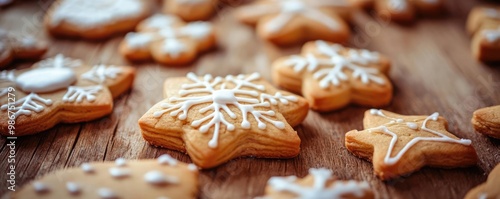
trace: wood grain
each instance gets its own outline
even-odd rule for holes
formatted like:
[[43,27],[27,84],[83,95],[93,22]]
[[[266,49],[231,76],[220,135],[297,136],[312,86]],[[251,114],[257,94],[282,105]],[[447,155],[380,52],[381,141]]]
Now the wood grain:
[[[351,106],[335,112],[322,114],[311,111],[304,123],[296,128],[302,140],[301,153],[297,158],[283,160],[244,158],[231,161],[214,169],[202,171],[200,178],[200,198],[251,198],[262,194],[268,177],[279,175],[292,175],[305,176],[309,167],[325,167],[333,169],[335,175],[342,179],[367,180],[376,192],[377,198],[462,198],[469,189],[485,181],[487,175],[500,160],[500,141],[487,138],[474,132],[470,122],[473,110],[481,107],[500,104],[500,67],[487,66],[474,60],[469,50],[470,40],[464,29],[465,20],[469,9],[480,2],[470,1],[449,1],[447,7],[449,12],[446,16],[436,19],[422,19],[410,26],[401,26],[376,18],[365,12],[355,13],[353,29],[355,34],[351,41],[351,46],[379,51],[392,58],[394,65],[390,73],[395,89],[393,103],[385,109],[402,114],[430,114],[436,111],[449,120],[450,130],[460,137],[471,139],[480,158],[479,166],[465,169],[445,169],[425,168],[411,175],[388,182],[382,182],[373,175],[371,163],[352,156],[344,147],[344,133],[352,129],[361,129],[363,112],[366,108]],[[152,63],[133,64],[139,70],[133,89],[116,100],[114,112],[107,117],[82,124],[61,124],[52,129],[37,135],[17,138],[17,186],[22,185],[28,181],[54,170],[77,165],[89,161],[113,160],[119,157],[135,159],[154,158],[165,152],[185,162],[191,162],[188,156],[177,152],[150,146],[141,137],[137,121],[152,105],[161,100],[162,83],[167,77],[181,76],[190,71],[200,74],[222,75],[255,72],[259,72],[269,80],[270,63],[274,58],[299,51],[299,47],[280,49],[261,41],[256,37],[252,28],[238,23],[232,16],[232,11],[241,1],[228,1],[213,19],[217,26],[219,45],[218,49],[207,53],[190,66],[179,68],[171,68]],[[31,34],[50,41],[51,47],[47,56],[63,53],[68,56],[82,59],[89,63],[129,64],[118,54],[117,49],[121,36],[103,42],[91,42],[71,40],[60,40],[48,37],[40,23],[45,10],[51,1],[19,1],[9,7],[0,10],[0,27],[22,34]],[[7,140],[1,137],[0,168],[6,172],[8,152]],[[0,195],[7,192],[5,180],[1,180]],[[13,66],[28,67],[30,62],[16,62]],[[5,179],[7,175],[1,174],[0,179]]]

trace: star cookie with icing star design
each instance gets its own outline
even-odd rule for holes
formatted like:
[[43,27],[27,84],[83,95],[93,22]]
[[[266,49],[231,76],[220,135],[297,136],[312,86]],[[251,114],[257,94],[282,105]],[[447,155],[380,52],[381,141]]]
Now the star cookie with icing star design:
[[284,199],[288,198],[309,199],[334,199],[338,198],[361,199],[372,199],[374,196],[367,182],[361,181],[363,182],[351,180],[345,181],[337,180],[332,175],[332,171],[324,168],[315,169],[314,167],[309,170],[309,175],[301,179],[297,178],[296,176],[278,177],[271,177],[268,181],[264,197],[257,197],[260,199]]
[[[131,87],[135,74],[135,68],[124,66],[101,65],[89,66],[79,60],[66,57],[60,54],[52,58],[46,59],[34,64],[31,68],[20,70],[0,71],[0,115],[0,134],[6,136],[23,136],[42,132],[60,123],[75,123],[93,120],[104,116],[112,112],[113,104],[113,99]],[[15,128],[10,127],[12,124]]]
[[292,127],[300,124],[307,115],[308,105],[305,99],[290,93],[276,89],[264,80],[257,74],[220,77],[214,77],[207,75],[199,77],[191,72],[185,77],[167,79],[164,84],[164,100],[155,105],[139,119],[139,123],[144,139],[153,145],[167,148],[187,153],[195,164],[203,168],[210,168],[215,167],[234,158],[248,156],[266,158],[291,158],[298,155],[300,148],[300,140],[296,132]]
[[138,160],[126,160],[120,157],[114,161],[84,163],[77,167],[63,169],[47,174],[42,177],[28,183],[15,192],[11,192],[8,198],[25,199],[41,198],[48,199],[64,199],[77,198],[100,199],[136,199],[140,198],[163,199],[167,198],[178,199],[195,199],[198,195],[198,178],[199,172],[197,167],[192,164],[187,164],[179,161],[164,153],[156,159]]
[[154,60],[165,65],[182,65],[190,63],[195,60],[200,53],[209,50],[215,46],[215,32],[211,23],[199,21],[195,22],[185,23],[177,17],[172,15],[168,15],[156,14],[143,21],[138,25],[137,32],[128,33],[120,45],[120,53],[129,60],[134,61]]
[[388,21],[392,21],[400,23],[409,23],[414,22],[418,15],[429,16],[434,16],[442,14],[445,9],[445,0],[349,0],[351,4],[355,6],[360,8],[367,9],[374,8],[377,14],[384,19]]
[[471,47],[474,57],[478,60],[486,62],[493,62],[500,61],[500,7],[496,6],[497,7],[477,7],[472,10],[469,15],[467,23],[467,29],[470,34],[473,35],[472,40]]
[[319,40],[309,42],[304,45],[300,55],[293,55],[281,58],[273,62],[273,80],[275,84],[288,90],[297,93],[301,93],[308,101],[312,109],[319,111],[330,111],[339,109],[344,107],[351,103],[364,106],[373,107],[381,107],[391,103],[393,87],[387,76],[390,66],[390,61],[384,56],[377,53],[366,50],[347,48],[340,45]]
[[467,167],[475,165],[478,161],[477,154],[471,144],[471,140],[463,139],[458,138],[447,130],[447,121],[436,113],[426,116],[405,116],[382,110],[372,109],[365,112],[363,123],[365,130],[360,131],[354,130],[347,132],[345,136],[345,145],[348,150],[356,156],[365,159],[370,160],[373,164],[375,174],[382,180],[386,180],[412,173],[425,166],[445,168]]
[[264,39],[281,46],[294,44],[319,39],[334,42],[344,43],[348,41],[351,33],[349,26],[346,21],[350,20],[350,12],[351,8],[345,0],[321,1],[310,2],[303,0],[259,0],[249,5],[245,5],[237,9],[236,16],[241,22],[254,26],[255,24],[259,36]]

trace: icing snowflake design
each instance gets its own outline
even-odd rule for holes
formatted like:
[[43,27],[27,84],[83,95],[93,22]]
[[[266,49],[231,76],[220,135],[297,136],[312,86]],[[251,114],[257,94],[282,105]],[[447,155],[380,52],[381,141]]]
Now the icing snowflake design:
[[[199,79],[194,73],[188,73],[187,78],[194,83],[184,84],[179,92],[179,97],[171,97],[168,102],[161,105],[163,109],[154,113],[154,117],[160,118],[165,113],[170,112],[170,116],[175,117],[181,120],[186,120],[188,116],[190,108],[197,105],[205,106],[198,111],[203,114],[211,110],[211,113],[202,118],[197,118],[191,122],[191,126],[198,128],[201,133],[207,133],[210,128],[214,127],[213,135],[208,144],[211,148],[217,147],[220,128],[224,125],[228,131],[234,131],[236,126],[228,120],[237,118],[237,113],[233,112],[229,107],[234,106],[240,111],[242,119],[241,127],[245,129],[251,129],[251,124],[248,119],[249,116],[254,118],[258,124],[258,129],[265,129],[267,125],[266,122],[271,124],[280,129],[286,128],[284,122],[271,119],[276,113],[270,107],[279,103],[288,104],[299,100],[294,96],[285,96],[278,92],[273,95],[259,92],[265,92],[265,86],[251,82],[260,79],[260,75],[256,73],[247,76],[241,75],[235,76],[229,75],[224,78],[220,77],[213,77],[209,74]],[[229,88],[228,83],[234,84],[234,88]],[[268,110],[259,110],[265,108]]]
[[104,88],[103,87],[99,85],[99,86],[80,87],[72,86],[68,87],[68,90],[66,94],[62,97],[63,102],[76,102],[80,103],[81,102],[85,99],[90,102],[91,102],[95,101],[96,97],[95,95],[100,91]]
[[66,68],[64,67],[71,68],[78,67],[82,65],[82,64],[81,60],[64,57],[65,56],[61,54],[57,54],[54,58],[48,58],[38,63],[38,67],[42,68],[46,67],[57,68]]
[[318,2],[314,5],[309,4],[302,0],[275,0],[270,2],[272,2],[273,6],[265,5],[260,5],[250,6],[249,9],[256,15],[265,15],[278,14],[278,15],[266,23],[266,27],[272,32],[276,32],[280,30],[292,20],[295,16],[300,15],[312,20],[313,20],[326,26],[330,29],[335,30],[339,29],[339,23],[331,17],[321,12],[319,8],[323,6],[345,6],[345,3],[333,2]]
[[186,38],[198,41],[205,39],[212,32],[212,26],[207,22],[193,22],[180,26],[176,25],[176,23],[182,23],[178,18],[166,15],[158,15],[148,18],[144,23],[147,28],[155,29],[155,31],[150,31],[152,30],[142,32],[128,33],[125,39],[126,42],[131,49],[140,49],[148,46],[154,42],[161,42],[161,46],[160,48],[161,52],[174,58],[177,58],[182,53],[187,51],[190,47],[180,40]]
[[[366,129],[370,132],[381,132],[388,135],[392,136],[391,142],[387,152],[384,158],[384,162],[389,165],[393,165],[398,162],[401,158],[410,148],[416,144],[421,141],[446,142],[467,145],[467,146],[471,144],[471,140],[465,139],[459,139],[459,140],[451,138],[441,133],[436,130],[430,129],[426,126],[429,121],[437,121],[440,114],[436,112],[424,119],[423,123],[420,127],[416,122],[412,121],[405,121],[404,119],[388,117],[381,110],[375,109],[371,109],[370,114],[382,117],[390,120],[390,122],[374,128]],[[418,137],[414,138],[409,142],[393,157],[391,157],[394,147],[398,140],[398,135],[389,129],[388,125],[403,125],[406,127],[415,131],[424,131],[435,135],[438,137]]]
[[38,113],[44,110],[44,106],[40,105],[43,104],[46,106],[49,106],[53,104],[52,100],[43,98],[34,93],[31,93],[25,97],[18,100],[14,103],[14,108],[9,107],[9,104],[5,104],[0,107],[1,110],[4,111],[9,109],[9,111],[14,111],[14,117],[16,118],[21,115],[31,115],[33,111],[34,112]]
[[[379,54],[375,52],[371,52],[366,50],[361,50],[349,49],[347,55],[341,55],[340,51],[345,49],[345,48],[337,44],[330,45],[323,41],[316,41],[317,49],[322,56],[320,57],[310,53],[305,56],[294,55],[285,61],[285,65],[293,68],[295,72],[299,73],[305,70],[309,72],[313,72],[313,78],[319,80],[320,88],[328,88],[330,85],[339,86],[341,82],[349,80],[346,70],[351,71],[352,78],[359,78],[363,84],[367,84],[370,82],[374,82],[381,85],[385,84],[385,80],[381,77],[382,75],[379,69],[367,67],[368,64],[376,64],[379,60]],[[325,56],[328,58],[323,58]]]
[[113,66],[109,66],[101,64],[95,66],[89,71],[81,75],[82,78],[96,83],[100,84],[104,83],[107,79],[114,79],[118,77],[118,75],[122,73],[122,71],[120,68]]
[[332,186],[328,187],[327,186],[328,181],[333,180],[332,171],[324,168],[315,169],[315,168],[309,169],[309,174],[313,176],[314,181],[312,187],[306,187],[302,185],[297,183],[297,176],[279,177],[271,177],[268,182],[268,185],[272,187],[275,191],[282,192],[288,192],[294,194],[296,199],[323,199],[340,198],[346,194],[353,194],[354,196],[361,197],[365,194],[365,191],[369,190],[369,186],[367,182],[359,182],[351,180],[346,182],[335,182]]

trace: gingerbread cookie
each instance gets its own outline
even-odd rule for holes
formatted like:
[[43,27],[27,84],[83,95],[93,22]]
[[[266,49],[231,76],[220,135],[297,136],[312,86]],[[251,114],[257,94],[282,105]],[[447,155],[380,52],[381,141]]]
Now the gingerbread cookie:
[[11,63],[15,59],[37,59],[41,57],[46,52],[48,47],[46,43],[38,40],[30,36],[17,36],[4,30],[0,29],[0,68],[4,67]]
[[357,7],[364,9],[369,9],[373,7],[379,16],[386,18],[388,21],[392,21],[400,23],[408,23],[413,22],[416,18],[417,14],[421,15],[432,16],[441,14],[444,10],[445,0],[349,0],[351,4]]
[[84,163],[79,167],[62,169],[46,175],[40,178],[26,184],[19,190],[11,194],[10,198],[15,199],[31,199],[35,198],[58,199],[84,198],[87,199],[126,199],[149,198],[159,199],[164,198],[197,198],[198,186],[198,170],[195,165],[183,163],[165,154],[154,160],[134,160],[128,161],[122,158],[120,158],[113,162],[102,162]]
[[[52,58],[46,59],[37,63],[31,68],[21,70],[1,71],[0,76],[0,113],[4,116],[0,117],[0,134],[6,136],[21,136],[33,134],[49,129],[59,123],[74,123],[93,120],[104,116],[112,112],[113,104],[113,99],[130,88],[134,79],[135,69],[131,67],[104,65],[87,66],[79,60],[67,58],[60,54]],[[11,121],[15,121],[15,131],[10,127]]]
[[372,199],[374,196],[367,182],[360,182],[352,180],[346,181],[340,181],[335,179],[332,175],[332,171],[324,168],[315,169],[315,168],[309,169],[309,175],[299,180],[296,176],[278,177],[271,177],[268,181],[264,197],[259,197],[259,199],[285,199],[289,198],[318,199],[322,198],[327,199],[345,198],[352,199]]
[[467,29],[469,33],[473,35],[472,42],[471,46],[472,52],[476,59],[481,61],[488,62],[500,61],[500,7],[477,7],[470,12],[469,17],[467,23]]
[[499,187],[500,181],[500,164],[498,164],[491,172],[488,177],[487,182],[484,183],[472,189],[466,194],[465,199],[496,199],[500,198],[500,191]]
[[138,27],[138,32],[134,32],[127,34],[120,46],[120,53],[128,59],[132,61],[140,61],[152,59],[160,63],[168,65],[180,65],[187,64],[195,60],[199,53],[203,52],[210,49],[215,46],[215,34],[214,29],[210,23],[206,22],[197,22],[185,23],[175,16],[157,14],[140,23]]
[[447,130],[447,121],[436,113],[426,116],[405,116],[382,110],[372,109],[365,112],[363,123],[365,130],[362,131],[354,130],[347,132],[345,136],[345,144],[347,149],[356,156],[372,161],[375,173],[380,179],[385,180],[394,178],[414,172],[425,166],[440,167],[445,168],[466,167],[475,165],[478,160],[475,150],[472,146],[470,140],[458,138]]
[[89,39],[104,39],[116,34],[133,30],[138,23],[149,15],[151,9],[150,2],[146,0],[59,0],[54,3],[45,16],[44,23],[49,32],[55,36],[80,38]]
[[186,21],[190,21],[205,20],[209,19],[214,13],[217,7],[217,0],[163,0],[163,12],[172,14],[176,15]]
[[387,77],[390,66],[390,61],[385,57],[377,53],[364,50],[346,48],[338,44],[334,44],[319,40],[308,42],[303,46],[301,55],[293,55],[278,59],[273,64],[273,77],[274,83],[286,89],[296,93],[301,93],[308,101],[312,109],[320,111],[327,111],[336,110],[346,106],[351,103],[371,107],[379,107],[384,106],[391,102],[393,89],[390,81]]
[[247,156],[270,158],[290,158],[298,155],[300,148],[300,140],[296,132],[292,127],[301,123],[307,115],[308,105],[305,99],[274,88],[257,74],[220,77],[213,77],[209,75],[198,77],[190,72],[187,77],[167,79],[164,84],[164,95],[166,99],[153,106],[147,113],[140,118],[139,123],[144,139],[153,145],[167,148],[187,153],[195,164],[203,168],[211,168],[219,165],[233,158]]
[[473,114],[472,120],[471,121],[475,130],[478,132],[493,138],[500,139],[500,105],[489,107],[488,107],[476,110]]
[[252,25],[256,25],[257,32],[259,36],[278,45],[288,45],[319,39],[335,42],[347,42],[350,36],[350,29],[345,20],[349,20],[350,7],[342,1],[317,1],[313,3],[300,0],[259,0],[254,3],[240,8],[236,11],[236,17],[243,22]]

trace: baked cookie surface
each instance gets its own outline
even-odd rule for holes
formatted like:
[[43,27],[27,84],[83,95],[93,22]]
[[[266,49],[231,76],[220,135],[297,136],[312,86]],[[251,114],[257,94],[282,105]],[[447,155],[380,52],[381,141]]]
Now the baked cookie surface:
[[486,182],[472,189],[468,192],[464,198],[465,199],[484,199],[482,198],[491,199],[496,199],[500,198],[500,191],[499,187],[500,183],[500,164],[498,164],[490,173]]
[[351,4],[355,6],[363,9],[367,9],[374,8],[375,12],[382,18],[383,18],[387,21],[393,21],[399,23],[410,23],[416,20],[418,15],[429,16],[434,16],[442,14],[445,10],[445,0],[349,0]]
[[[106,65],[101,64],[92,66],[87,65],[79,60],[66,57],[60,54],[52,58],[48,58],[37,63],[31,68],[20,70],[0,71],[0,113],[8,117],[0,117],[0,134],[6,136],[23,136],[38,133],[48,129],[59,123],[74,123],[93,120],[104,116],[110,113],[113,107],[113,99],[130,88],[135,75],[135,69],[131,67]],[[11,131],[9,127],[10,119],[15,121],[15,131]]]
[[405,116],[382,110],[372,109],[365,112],[365,116],[363,122],[364,130],[360,131],[354,130],[347,132],[345,136],[345,145],[348,150],[356,156],[371,161],[373,164],[375,174],[382,180],[387,180],[415,172],[425,166],[445,168],[467,167],[475,165],[478,160],[475,150],[471,144],[471,140],[464,139],[460,139],[451,133],[447,131],[447,121],[436,113],[429,116]]
[[173,14],[181,18],[185,21],[189,21],[206,20],[210,18],[215,12],[217,7],[218,0],[163,0],[163,7],[162,9],[163,13]]
[[272,67],[273,80],[275,84],[290,91],[297,93],[301,93],[308,101],[311,108],[318,111],[328,111],[337,110],[350,104],[354,104],[371,107],[383,107],[391,102],[393,89],[392,84],[387,77],[390,66],[390,61],[385,57],[379,53],[358,49],[347,48],[340,45],[319,40],[306,43],[303,47],[300,55],[294,55],[280,58],[273,62]]
[[186,77],[167,79],[164,84],[164,95],[166,99],[153,106],[149,111],[140,118],[139,124],[144,139],[153,145],[167,148],[187,153],[195,164],[203,168],[210,168],[215,167],[233,158],[247,156],[270,158],[290,158],[298,155],[300,148],[300,140],[296,132],[292,127],[300,124],[306,116],[308,111],[308,104],[303,98],[284,91],[277,90],[268,83],[260,78],[259,74],[218,77],[207,75],[199,77],[190,72]]
[[478,60],[486,62],[495,62],[500,61],[500,7],[476,7],[470,12],[467,23],[467,30],[472,36],[471,50],[475,58]]
[[43,41],[37,39],[29,35],[17,35],[2,29],[0,29],[0,68],[6,67],[8,65],[15,59],[37,59],[44,55],[48,48],[47,43]]
[[474,129],[478,132],[493,138],[500,139],[500,105],[489,107],[479,109],[474,112],[473,115],[471,122],[472,122]]

